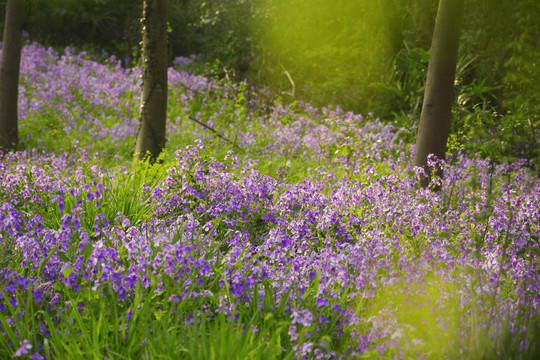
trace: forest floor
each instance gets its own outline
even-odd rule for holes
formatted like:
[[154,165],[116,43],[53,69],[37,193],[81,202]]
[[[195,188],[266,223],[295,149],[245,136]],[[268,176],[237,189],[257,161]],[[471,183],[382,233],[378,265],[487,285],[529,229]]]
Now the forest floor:
[[459,151],[449,154],[447,163],[433,162],[445,169],[439,193],[419,188],[406,132],[369,115],[363,116],[332,107],[317,109],[302,101],[283,104],[241,82],[237,84],[205,78],[189,71],[189,59],[179,59],[169,71],[168,142],[159,164],[132,161],[138,122],[140,69],[123,69],[115,59],[97,61],[68,49],[62,55],[33,43],[23,49],[19,106],[22,151],[0,154],[0,356],[36,359],[326,359],[392,359],[396,358],[451,359],[540,359],[540,183],[523,160],[502,164]]

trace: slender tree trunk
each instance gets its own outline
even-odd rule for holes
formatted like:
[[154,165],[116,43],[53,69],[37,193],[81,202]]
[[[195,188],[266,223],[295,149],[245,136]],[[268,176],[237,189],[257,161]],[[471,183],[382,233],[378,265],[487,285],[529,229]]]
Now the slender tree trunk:
[[[455,77],[461,22],[464,4],[464,0],[440,0],[433,37],[422,111],[418,131],[414,159],[414,166],[423,167],[428,176],[421,179],[421,186],[427,187],[431,178],[430,170],[427,165],[427,158],[429,154],[433,154],[439,159],[445,159],[447,139],[449,134]],[[442,177],[442,171],[438,169],[437,174]]]
[[18,90],[22,44],[22,32],[24,16],[24,0],[8,0],[5,18],[5,22],[0,69],[0,149],[14,149],[18,143]]
[[135,151],[135,156],[141,159],[149,156],[151,161],[155,161],[165,146],[166,136],[167,90],[167,0],[144,0],[142,21],[143,27],[142,55],[143,59],[142,72],[142,89],[140,109],[140,122]]

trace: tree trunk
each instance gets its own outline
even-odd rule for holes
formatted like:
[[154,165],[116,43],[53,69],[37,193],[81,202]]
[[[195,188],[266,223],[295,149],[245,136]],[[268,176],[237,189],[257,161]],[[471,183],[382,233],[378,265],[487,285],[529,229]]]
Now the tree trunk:
[[24,16],[24,0],[8,0],[5,18],[5,22],[0,69],[0,149],[14,149],[18,143],[18,90],[22,44],[22,32]]
[[[439,159],[445,159],[447,139],[449,134],[455,77],[462,14],[465,0],[440,0],[436,20],[432,43],[422,111],[418,131],[414,159],[414,166],[423,167],[428,176],[421,179],[421,187],[427,187],[431,179],[431,171],[427,164],[427,158],[429,154],[433,154]],[[442,177],[442,170],[438,169],[436,174]]]
[[142,71],[142,89],[140,109],[140,122],[135,151],[135,157],[142,159],[148,156],[154,162],[165,146],[166,136],[167,90],[167,0],[144,0],[143,17],[142,21],[143,29],[142,56],[143,60]]

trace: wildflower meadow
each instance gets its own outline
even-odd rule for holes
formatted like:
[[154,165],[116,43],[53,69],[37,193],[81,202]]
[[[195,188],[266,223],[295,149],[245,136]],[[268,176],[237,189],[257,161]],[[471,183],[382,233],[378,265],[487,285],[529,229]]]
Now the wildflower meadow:
[[27,42],[22,54],[19,102],[21,151],[0,153],[0,359],[536,359],[540,357],[540,181],[525,159],[503,164],[451,147],[446,163],[432,158],[432,165],[445,168],[438,192],[420,188],[413,164],[409,131],[368,114],[360,115],[336,107],[316,108],[305,102],[283,103],[261,88],[197,75],[196,58],[178,58],[170,70],[166,152],[156,164],[133,160],[140,96],[140,68],[124,68],[115,58],[97,59],[67,48],[63,53]]

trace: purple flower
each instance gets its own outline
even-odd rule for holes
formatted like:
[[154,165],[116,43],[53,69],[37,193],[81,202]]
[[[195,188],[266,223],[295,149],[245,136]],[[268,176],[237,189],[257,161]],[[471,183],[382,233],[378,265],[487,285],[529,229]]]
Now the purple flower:
[[289,328],[288,334],[289,334],[291,342],[292,341],[296,341],[298,337],[297,332],[296,334],[297,328],[293,325],[292,324]]
[[28,354],[30,349],[32,349],[32,345],[30,343],[28,339],[24,339],[24,340],[19,342],[20,347],[16,351],[11,357],[13,358],[15,357],[19,357]]
[[298,323],[305,326],[310,326],[313,319],[313,316],[311,312],[307,310],[301,309],[297,310],[293,309],[291,315],[293,324]]
[[126,228],[130,226],[131,224],[128,218],[127,217],[123,217],[122,220],[122,227]]
[[130,308],[128,311],[128,312],[125,317],[126,321],[130,321],[132,319],[133,313],[133,308]]
[[10,303],[13,308],[16,308],[18,306],[18,302],[15,296],[11,296],[10,299]]

